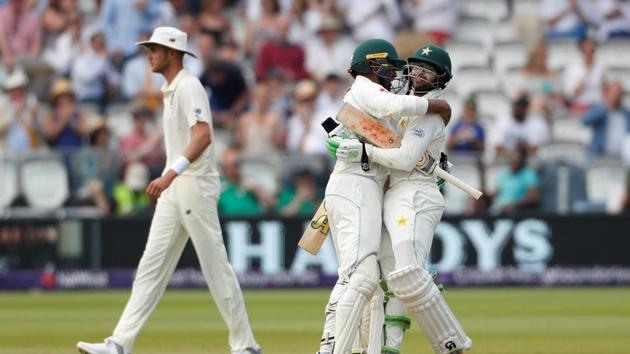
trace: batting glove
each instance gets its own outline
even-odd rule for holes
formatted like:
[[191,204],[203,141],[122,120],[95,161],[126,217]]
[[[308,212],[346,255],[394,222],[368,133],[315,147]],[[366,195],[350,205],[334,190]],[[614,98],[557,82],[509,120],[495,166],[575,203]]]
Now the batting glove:
[[363,144],[356,139],[342,139],[338,137],[331,137],[333,138],[328,138],[326,143],[328,152],[331,157],[338,160],[342,161],[351,162],[360,162],[363,149]]

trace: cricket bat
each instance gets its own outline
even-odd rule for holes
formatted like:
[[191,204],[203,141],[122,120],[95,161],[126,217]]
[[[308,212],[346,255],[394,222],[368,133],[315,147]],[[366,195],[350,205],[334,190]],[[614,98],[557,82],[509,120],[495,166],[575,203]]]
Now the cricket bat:
[[330,229],[324,203],[322,202],[316,212],[303,234],[298,243],[298,246],[308,252],[314,255],[318,253],[326,238]]

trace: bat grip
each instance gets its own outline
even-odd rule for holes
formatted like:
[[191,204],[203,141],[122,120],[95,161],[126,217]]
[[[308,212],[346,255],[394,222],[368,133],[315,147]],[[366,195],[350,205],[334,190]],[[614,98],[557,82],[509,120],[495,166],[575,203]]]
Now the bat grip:
[[475,199],[478,200],[483,193],[456,177],[448,173],[438,166],[436,166],[433,172],[435,175],[443,179],[447,182],[453,185],[471,196]]

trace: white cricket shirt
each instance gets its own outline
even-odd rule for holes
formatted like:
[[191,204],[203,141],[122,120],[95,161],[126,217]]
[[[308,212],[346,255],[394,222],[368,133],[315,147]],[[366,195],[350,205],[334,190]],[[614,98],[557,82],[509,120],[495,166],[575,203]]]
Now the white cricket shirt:
[[[165,171],[180,157],[191,140],[191,128],[198,122],[209,123],[211,134],[213,133],[210,107],[206,92],[197,78],[184,68],[175,77],[170,84],[166,83],[162,86],[164,108],[163,119],[165,146],[167,158]],[[214,144],[210,144],[202,153],[182,174],[192,176],[219,176],[214,157]]]

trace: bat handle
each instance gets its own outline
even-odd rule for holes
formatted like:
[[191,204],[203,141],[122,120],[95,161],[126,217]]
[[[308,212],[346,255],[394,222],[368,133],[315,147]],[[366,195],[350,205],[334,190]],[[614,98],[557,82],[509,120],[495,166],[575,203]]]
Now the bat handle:
[[480,198],[483,193],[456,177],[448,173],[438,166],[436,166],[433,172],[435,175],[443,179],[471,196],[477,200]]

